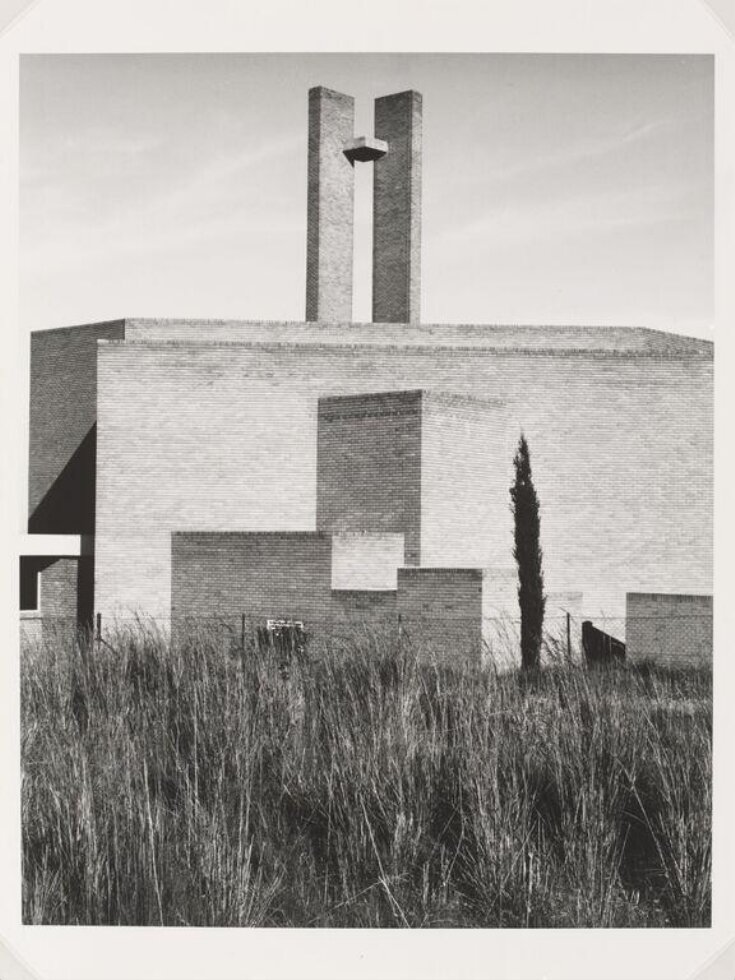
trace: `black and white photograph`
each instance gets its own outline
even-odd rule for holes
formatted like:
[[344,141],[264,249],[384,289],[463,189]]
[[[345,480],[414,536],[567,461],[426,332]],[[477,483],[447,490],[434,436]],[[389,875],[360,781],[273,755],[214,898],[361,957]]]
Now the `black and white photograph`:
[[[17,59],[17,203],[16,438],[21,465],[13,562],[17,724],[18,934],[41,944],[47,926],[102,937],[219,936],[328,943],[341,934],[359,943],[399,932],[491,943],[566,935],[567,951],[610,930],[649,949],[645,976],[657,977],[653,941],[711,935],[726,922],[713,903],[713,676],[717,650],[715,579],[715,453],[717,324],[717,56],[703,50],[371,50],[248,50],[245,44],[226,50],[20,50]],[[560,976],[547,962],[512,976]],[[419,976],[396,966],[363,976]],[[301,976],[296,956],[278,975]]]

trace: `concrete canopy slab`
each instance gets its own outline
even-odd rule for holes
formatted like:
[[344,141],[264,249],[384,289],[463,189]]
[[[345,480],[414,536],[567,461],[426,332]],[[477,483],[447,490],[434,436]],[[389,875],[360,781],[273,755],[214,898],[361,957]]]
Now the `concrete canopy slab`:
[[20,549],[20,554],[25,557],[41,556],[46,557],[78,557],[93,554],[93,535],[57,534],[26,534],[21,536]]
[[355,161],[362,162],[370,162],[383,158],[388,152],[389,146],[386,141],[372,137],[356,137],[345,142],[343,152],[349,161],[353,166]]

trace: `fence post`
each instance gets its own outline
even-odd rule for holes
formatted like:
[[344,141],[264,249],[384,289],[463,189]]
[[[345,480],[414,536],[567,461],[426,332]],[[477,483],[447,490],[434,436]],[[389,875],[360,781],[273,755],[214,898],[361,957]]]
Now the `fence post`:
[[96,640],[98,647],[101,642],[101,627],[102,619],[101,614],[99,611],[96,615]]
[[571,663],[571,615],[567,610],[566,615],[566,629],[567,651],[567,658]]
[[245,644],[246,618],[244,612],[241,615],[241,646],[243,655],[245,651]]

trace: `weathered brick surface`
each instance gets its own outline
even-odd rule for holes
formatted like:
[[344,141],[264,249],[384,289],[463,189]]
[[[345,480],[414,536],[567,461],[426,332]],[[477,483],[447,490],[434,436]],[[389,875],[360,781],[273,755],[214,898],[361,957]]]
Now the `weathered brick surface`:
[[501,671],[519,665],[519,647],[520,637],[519,622],[520,612],[518,600],[518,575],[516,566],[510,564],[512,558],[506,546],[504,553],[509,563],[506,567],[486,567],[481,569],[482,592],[481,631],[483,660]]
[[20,560],[20,575],[22,620],[23,626],[22,634],[25,639],[36,638],[67,637],[81,627],[91,627],[93,611],[93,557],[22,556]]
[[374,163],[373,204],[373,321],[378,322],[412,323],[420,320],[420,302],[422,135],[422,98],[419,92],[407,91],[375,99],[375,137],[388,142],[388,154]]
[[76,558],[72,557],[58,558],[47,557],[26,560],[38,570],[39,577],[38,594],[39,601],[38,612],[41,635],[47,641],[57,637],[66,639],[75,633],[78,627],[91,625],[91,589],[92,559],[88,557]]
[[444,566],[486,565],[511,546],[511,522],[508,510],[498,515],[492,502],[506,491],[513,441],[507,413],[503,405],[442,392],[408,391],[321,399],[318,406],[317,523],[321,530],[406,530],[405,564]]
[[53,561],[41,571],[40,592],[40,606],[42,614],[51,618],[60,617],[76,619],[77,607],[79,563],[81,559],[73,558],[60,558]]
[[397,609],[401,622],[401,629],[421,653],[449,662],[470,658],[479,661],[483,652],[483,574],[481,569],[463,569],[403,568],[398,570]]
[[508,554],[512,546],[512,521],[509,508],[497,506],[507,494],[517,428],[511,422],[507,408],[502,402],[485,401],[449,393],[427,391],[422,399],[421,486],[421,545],[420,564],[430,566],[486,567],[495,564]]
[[331,613],[331,542],[328,536],[311,533],[184,533],[171,535],[172,569],[172,620],[174,624],[188,618],[204,620],[211,617],[234,621],[244,614],[251,623],[263,623],[268,619],[299,619],[309,627],[330,621]]
[[711,595],[628,593],[626,597],[626,658],[632,662],[649,661],[674,666],[708,664],[712,663],[713,635],[713,601]]
[[111,322],[36,332],[31,335],[30,384],[29,494],[29,532],[34,533],[94,533],[95,466],[95,432],[97,389],[97,342],[98,338],[119,339],[124,336],[124,321]]
[[351,320],[352,311],[353,241],[354,211],[354,170],[343,152],[343,145],[354,136],[354,100],[349,96],[321,87],[309,90],[307,242],[307,274],[306,321]]
[[369,394],[357,396],[321,398],[318,407],[317,479],[317,525],[320,530],[332,532],[361,531],[402,533],[405,537],[405,564],[418,564],[420,559],[421,489],[421,415],[422,395],[420,391]]
[[375,534],[360,532],[332,535],[332,589],[354,591],[358,592],[396,590],[397,568],[404,564],[404,534]]
[[396,591],[366,590],[333,590],[331,611],[333,632],[339,630],[340,625],[363,624],[385,627],[389,632],[397,622]]
[[[282,324],[271,327],[280,343],[257,342],[268,325],[176,323],[128,326],[129,332],[176,339],[102,344],[99,363],[97,597],[101,611],[144,612],[166,618],[170,605],[170,532],[174,530],[300,530],[316,528],[317,401],[320,397],[418,388],[464,396],[503,399],[512,433],[523,428],[529,440],[534,477],[541,501],[541,530],[547,590],[585,590],[585,612],[624,616],[625,591],[711,592],[712,547],[712,345],[649,331],[519,328],[514,348],[510,328],[430,327],[423,344],[419,327],[357,327],[339,344],[340,328]],[[512,459],[508,459],[507,479],[492,487],[492,526],[477,525],[478,540],[507,526]],[[510,551],[482,564],[505,565],[512,561]],[[445,501],[448,515],[457,514],[452,496]]]

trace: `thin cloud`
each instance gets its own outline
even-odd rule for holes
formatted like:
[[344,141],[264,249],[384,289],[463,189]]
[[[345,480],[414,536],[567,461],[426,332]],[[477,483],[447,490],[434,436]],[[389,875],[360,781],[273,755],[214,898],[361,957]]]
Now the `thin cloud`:
[[461,243],[475,247],[484,242],[489,247],[499,244],[505,247],[531,242],[537,244],[547,238],[551,244],[561,238],[585,235],[596,236],[610,231],[697,218],[698,211],[692,204],[688,184],[660,184],[625,191],[580,194],[569,191],[561,195],[555,195],[543,202],[507,200],[484,210],[467,221],[444,231],[439,237],[442,248],[453,250]]
[[[110,203],[106,212],[101,213],[93,207],[85,207],[69,193],[50,182],[44,190],[36,188],[38,206],[26,219],[23,237],[26,243],[23,256],[23,265],[58,263],[65,266],[84,260],[97,252],[101,241],[111,253],[140,252],[150,253],[169,249],[178,250],[193,243],[247,236],[276,235],[298,230],[298,219],[278,212],[273,202],[248,192],[247,176],[250,171],[287,157],[299,147],[301,141],[293,136],[243,149],[232,157],[212,159],[192,172],[179,178],[167,192],[135,199],[121,195]],[[55,228],[55,234],[42,233],[44,228]]]

